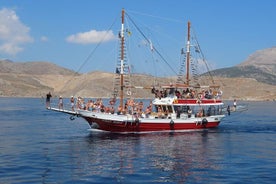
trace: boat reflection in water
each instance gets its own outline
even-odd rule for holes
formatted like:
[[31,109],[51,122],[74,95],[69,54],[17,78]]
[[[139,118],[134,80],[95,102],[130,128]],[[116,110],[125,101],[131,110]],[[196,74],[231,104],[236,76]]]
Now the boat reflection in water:
[[[128,136],[119,134],[102,133],[92,132],[89,136],[85,137],[85,141],[76,140],[72,140],[72,149],[74,149],[71,162],[74,165],[78,167],[74,174],[86,175],[90,181],[103,181],[105,178],[107,182],[114,179],[117,182],[125,182],[124,178],[128,178],[128,182],[134,182],[138,180],[141,182],[172,182],[203,181],[203,178],[208,177],[209,173],[220,169],[218,164],[212,162],[216,159],[222,159],[224,152],[218,152],[216,147],[220,144],[219,134],[210,132],[210,130],[192,131],[183,133],[167,133],[145,134],[128,134]],[[211,131],[217,131],[215,129]]]

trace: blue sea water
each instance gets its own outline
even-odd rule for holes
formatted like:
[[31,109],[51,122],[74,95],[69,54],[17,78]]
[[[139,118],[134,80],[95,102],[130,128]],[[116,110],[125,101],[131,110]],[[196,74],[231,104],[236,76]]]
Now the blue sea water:
[[46,110],[44,105],[40,99],[30,98],[0,98],[0,184],[21,183],[41,183],[45,184],[60,183],[193,183],[275,183],[276,176],[276,102],[246,102],[249,106],[248,111],[227,116],[222,122],[218,128],[200,131],[192,131],[175,133],[127,134],[116,134],[88,131],[89,126],[81,117],[71,121],[68,115]]

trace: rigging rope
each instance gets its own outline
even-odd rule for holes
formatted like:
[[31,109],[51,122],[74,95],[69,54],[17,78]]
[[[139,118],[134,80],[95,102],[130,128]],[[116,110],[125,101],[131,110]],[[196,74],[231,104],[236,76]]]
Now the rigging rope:
[[207,69],[207,71],[211,78],[213,85],[215,83],[212,75],[210,71],[209,67],[207,63],[204,55],[201,49],[198,41],[194,30],[192,28],[193,34],[193,36],[196,43],[198,52],[201,54],[202,58],[203,61]]
[[118,15],[114,20],[110,27],[109,28],[107,32],[106,30],[106,32],[102,39],[97,44],[94,48],[89,54],[79,68],[74,74],[72,78],[66,82],[62,88],[61,88],[60,92],[63,92],[64,88],[68,85],[68,83],[72,81],[77,74],[79,74],[80,70],[84,67],[95,52],[98,48],[104,41],[108,34],[108,33],[114,25],[118,18]]
[[135,11],[132,11],[128,10],[128,12],[134,13],[140,15],[148,16],[149,17],[158,18],[159,19],[168,21],[173,22],[177,22],[182,24],[186,22],[180,20],[164,17],[159,16],[143,13]]
[[[126,13],[126,14],[135,27],[141,35],[142,35],[149,45],[151,45],[151,42],[141,30],[135,23],[130,16]],[[154,47],[153,46],[153,50],[156,51],[156,52],[160,57],[169,67],[177,76],[177,73],[170,65],[158,50]]]

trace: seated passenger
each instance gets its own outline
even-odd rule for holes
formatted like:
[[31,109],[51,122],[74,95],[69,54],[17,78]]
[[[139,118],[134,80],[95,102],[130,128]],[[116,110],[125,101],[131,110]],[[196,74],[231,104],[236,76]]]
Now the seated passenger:
[[117,114],[120,115],[121,114],[123,109],[122,109],[121,105],[119,105],[117,110]]
[[189,107],[188,109],[188,118],[190,118],[192,114],[192,111]]
[[146,109],[145,116],[146,114],[146,118],[148,118],[151,113],[151,107],[149,105]]
[[158,111],[157,114],[158,118],[162,118],[163,117],[163,113],[161,107],[158,107]]

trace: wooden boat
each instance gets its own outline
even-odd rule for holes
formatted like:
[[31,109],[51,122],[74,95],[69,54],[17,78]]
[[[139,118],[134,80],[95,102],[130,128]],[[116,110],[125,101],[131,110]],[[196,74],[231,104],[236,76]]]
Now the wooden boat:
[[[193,83],[190,76],[191,41],[191,35],[190,31],[191,23],[188,21],[187,41],[186,46],[185,59],[186,67],[185,80],[180,79],[181,74],[176,82],[161,86],[158,89],[154,86],[150,89],[154,97],[147,109],[139,108],[129,96],[131,92],[131,88],[136,88],[124,83],[125,79],[128,74],[125,69],[126,65],[125,56],[125,35],[126,31],[124,25],[125,12],[123,8],[122,13],[122,19],[121,30],[119,34],[120,42],[120,57],[118,66],[116,70],[116,76],[119,82],[119,86],[115,89],[116,95],[114,95],[114,99],[118,94],[120,102],[116,111],[92,110],[79,108],[74,111],[55,108],[48,108],[48,109],[69,114],[80,117],[86,120],[92,129],[96,129],[104,131],[115,132],[133,133],[142,132],[148,132],[179,131],[183,131],[187,130],[212,128],[217,127],[225,116],[223,110],[222,92],[220,91],[219,86],[214,84],[212,80],[209,81],[211,85],[202,85],[198,83]],[[114,105],[115,100],[111,100],[109,104]],[[198,46],[196,52],[200,52]]]

